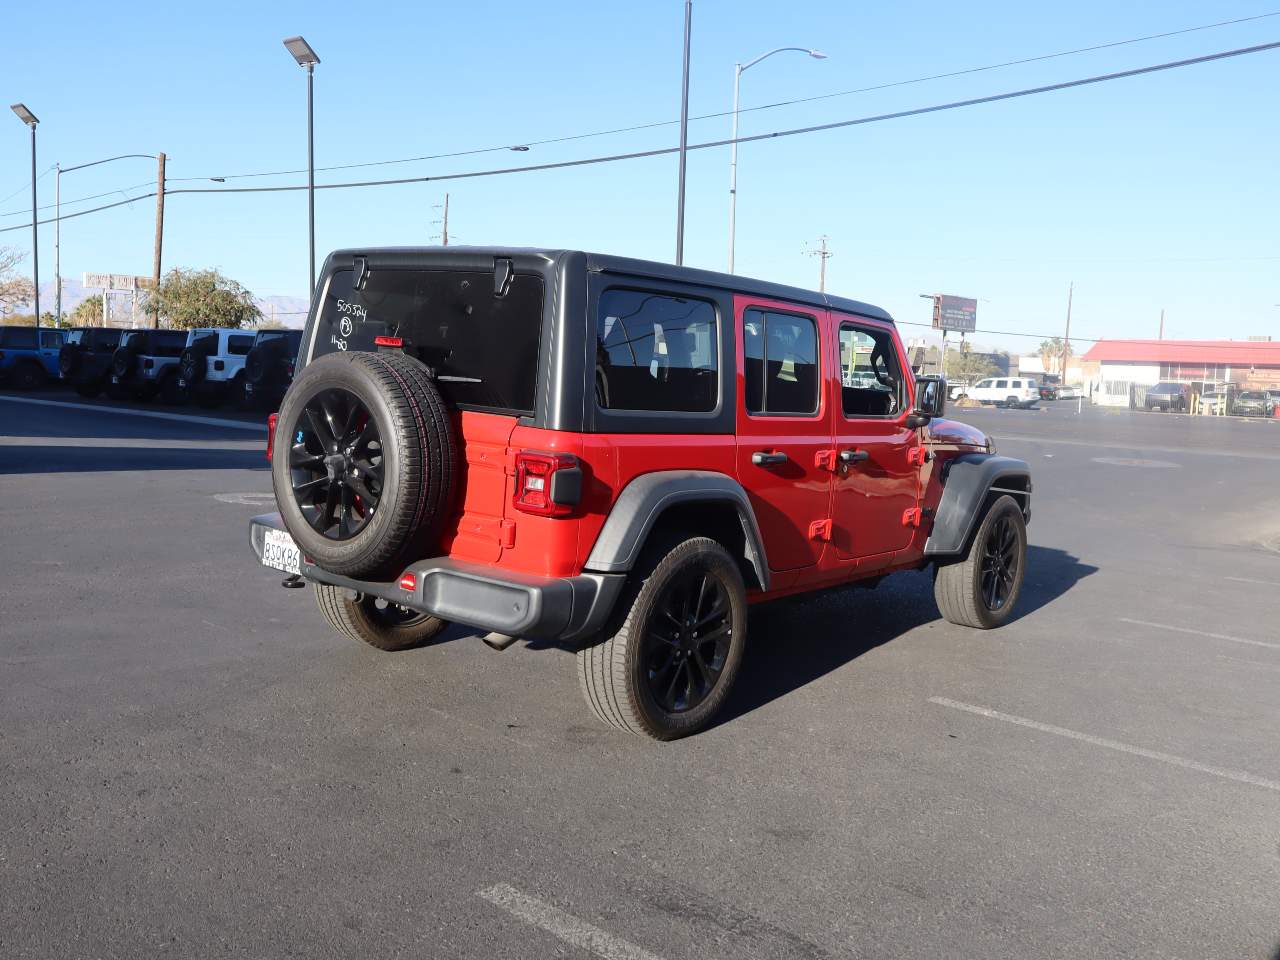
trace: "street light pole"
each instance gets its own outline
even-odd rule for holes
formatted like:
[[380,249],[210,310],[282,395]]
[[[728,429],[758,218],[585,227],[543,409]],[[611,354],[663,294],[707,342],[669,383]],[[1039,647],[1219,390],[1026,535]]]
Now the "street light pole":
[[678,191],[675,265],[682,265],[683,259],[686,182],[686,167],[687,145],[689,78],[691,30],[692,0],[686,0],[685,6],[682,87],[682,97],[678,173]]
[[301,36],[284,39],[284,44],[299,65],[305,68],[307,73],[308,204],[309,264],[309,293],[314,296],[315,282],[315,206],[313,112],[313,94],[314,66],[320,62],[320,58]]
[[735,251],[737,177],[738,134],[739,122],[740,85],[741,75],[748,69],[775,54],[783,52],[801,52],[815,59],[826,59],[826,55],[814,49],[795,47],[781,47],[770,51],[745,64],[735,64],[732,122],[732,134],[730,172],[730,189],[728,271],[731,275],[734,271]]
[[32,247],[35,325],[38,332],[40,324],[38,256],[37,195],[37,175],[36,130],[39,120],[22,102],[11,106],[15,114],[30,128],[31,146]]

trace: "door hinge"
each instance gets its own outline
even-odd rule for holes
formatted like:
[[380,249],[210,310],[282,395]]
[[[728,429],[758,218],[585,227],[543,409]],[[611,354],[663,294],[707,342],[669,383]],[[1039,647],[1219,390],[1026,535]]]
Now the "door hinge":
[[500,524],[501,534],[501,546],[505,549],[510,549],[515,546],[516,524],[513,520],[502,520]]
[[835,472],[837,464],[837,451],[834,449],[823,449],[815,452],[815,467],[821,469],[825,469]]
[[917,507],[906,509],[903,514],[901,525],[916,528],[920,527],[924,521],[931,518],[934,512],[932,508],[924,508]]
[[828,518],[821,520],[813,521],[809,526],[809,538],[816,541],[829,542],[831,538],[832,526],[832,520]]
[[932,451],[923,446],[918,446],[909,449],[907,453],[908,464],[915,466],[922,466],[933,459]]

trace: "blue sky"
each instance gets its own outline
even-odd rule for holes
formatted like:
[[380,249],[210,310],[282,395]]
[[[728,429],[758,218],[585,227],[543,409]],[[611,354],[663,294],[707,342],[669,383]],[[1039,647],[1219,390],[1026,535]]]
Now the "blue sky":
[[[929,305],[916,294],[937,291],[980,298],[979,327],[1035,334],[1062,330],[1068,282],[1076,282],[1072,333],[1084,337],[1154,336],[1162,306],[1170,337],[1280,335],[1276,96],[1279,51],[1044,96],[743,146],[739,162],[738,272],[805,286],[817,284],[818,261],[805,253],[822,233],[832,237],[827,289],[885,306],[901,321],[927,321]],[[214,5],[115,3],[106,17],[95,2],[19,6],[5,15],[10,36],[36,39],[7,47],[3,97],[27,103],[41,119],[39,170],[125,153],[168,153],[170,182],[305,166],[305,81],[280,39],[301,32],[317,51],[317,165],[356,163],[526,142],[678,117],[682,2],[434,3],[230,3]],[[694,115],[730,109],[733,64],[779,45],[817,46],[829,60],[780,54],[743,75],[743,107],[906,79],[1279,10],[1280,1],[1032,4],[1010,2],[858,4],[695,0],[690,110]],[[450,191],[452,242],[581,247],[669,261],[674,255],[676,160],[664,157],[550,172],[318,194],[318,255],[339,246],[432,242],[444,192]],[[306,293],[305,193],[169,197],[164,265],[217,266],[262,296]],[[743,135],[963,99],[1280,39],[1279,17],[1001,70],[743,114]],[[63,272],[150,273],[154,200],[63,222]],[[530,149],[321,174],[324,180],[436,175],[672,145],[678,130],[667,127]],[[727,255],[728,147],[690,154],[685,259],[691,265],[722,269]],[[24,223],[29,157],[26,130],[14,116],[0,123],[0,198],[0,226]],[[155,177],[152,162],[132,159],[64,176],[63,200],[144,184]],[[725,117],[691,124],[691,142],[728,136]],[[41,232],[41,279],[53,277],[52,226]],[[989,335],[979,341],[1029,350],[1038,340]],[[229,181],[227,185],[303,182],[297,175]],[[0,233],[0,243],[29,249],[29,232]],[[51,173],[39,180],[41,203],[54,199]]]

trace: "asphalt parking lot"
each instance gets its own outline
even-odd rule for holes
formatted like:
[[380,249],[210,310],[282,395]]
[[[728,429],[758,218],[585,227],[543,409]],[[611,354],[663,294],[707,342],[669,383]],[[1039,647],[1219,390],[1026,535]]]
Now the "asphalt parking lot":
[[665,745],[622,736],[592,722],[567,655],[518,645],[499,655],[459,628],[424,649],[388,655],[342,640],[323,627],[308,590],[285,590],[250,554],[245,524],[270,501],[262,432],[248,417],[237,427],[0,398],[0,764],[0,957],[393,957],[820,958],[1280,958],[1280,424],[1092,410],[1065,400],[1042,411],[968,410],[953,414],[993,433],[1002,452],[1031,462],[1035,484],[1028,577],[1019,618],[1001,631],[972,632],[939,619],[927,574],[894,574],[875,591],[851,590],[756,609],[744,671],[724,721],[702,736]]

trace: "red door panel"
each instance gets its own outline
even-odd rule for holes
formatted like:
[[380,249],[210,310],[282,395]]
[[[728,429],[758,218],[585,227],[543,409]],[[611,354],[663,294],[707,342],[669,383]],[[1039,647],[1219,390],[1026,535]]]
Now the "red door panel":
[[[836,561],[864,560],[905,549],[912,540],[915,528],[904,524],[904,514],[918,505],[920,467],[911,462],[911,451],[920,445],[919,430],[906,428],[904,421],[913,401],[914,379],[892,328],[888,324],[834,314],[832,318],[833,362],[836,367],[840,398],[832,404],[837,462],[834,484],[832,546]],[[901,381],[901,391],[892,398],[875,377],[869,358],[878,348],[888,353],[875,362],[893,365],[895,379]]]
[[830,392],[826,373],[830,368],[825,312],[774,301],[735,297],[737,339],[737,415],[736,465],[738,478],[748,495],[759,523],[770,570],[781,571],[813,566],[820,561],[828,537],[833,473],[818,462],[832,447]]

